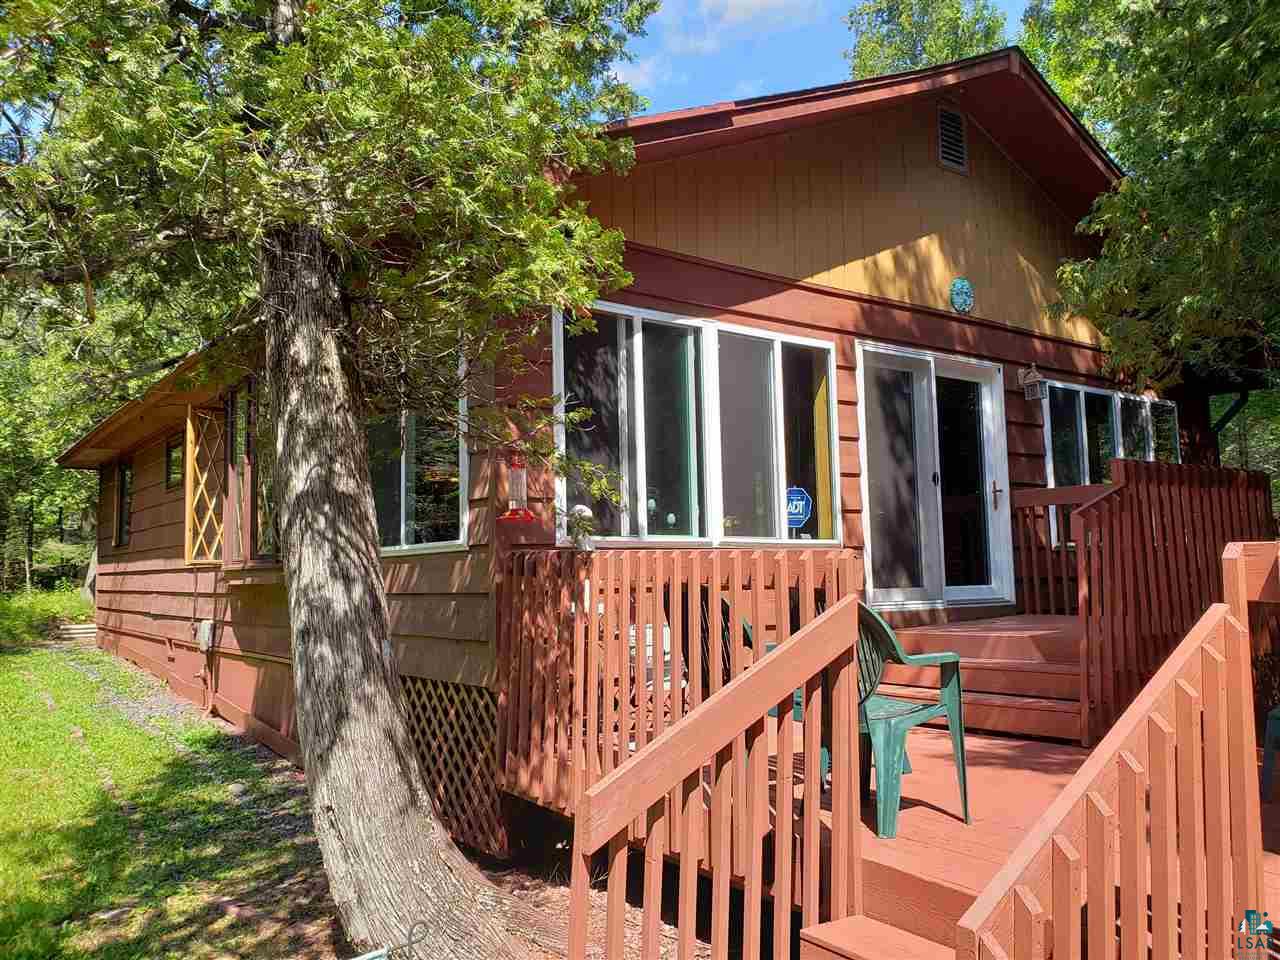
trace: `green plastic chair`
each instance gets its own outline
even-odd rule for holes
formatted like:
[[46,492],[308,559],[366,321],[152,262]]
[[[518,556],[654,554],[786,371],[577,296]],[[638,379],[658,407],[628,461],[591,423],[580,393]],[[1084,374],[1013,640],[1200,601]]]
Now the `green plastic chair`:
[[[868,606],[860,601],[858,654],[861,781],[864,797],[869,791],[871,762],[876,769],[877,834],[883,838],[895,838],[901,795],[901,781],[906,753],[906,736],[912,728],[945,715],[951,735],[965,823],[971,823],[968,803],[962,701],[958,653],[947,652],[909,655],[904,652],[892,628]],[[878,694],[886,663],[914,666],[939,666],[941,675],[938,703],[921,703]]]
[[1271,709],[1267,715],[1262,747],[1263,751],[1263,765],[1260,779],[1261,795],[1264,803],[1270,799],[1277,750],[1280,751],[1280,705]]

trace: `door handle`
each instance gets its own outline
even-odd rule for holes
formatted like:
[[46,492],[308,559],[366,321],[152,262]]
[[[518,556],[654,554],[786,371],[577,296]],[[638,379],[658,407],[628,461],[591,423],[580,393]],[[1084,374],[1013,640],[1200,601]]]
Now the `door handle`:
[[998,509],[999,505],[999,495],[1005,492],[1004,489],[999,487],[996,481],[992,480],[992,510]]

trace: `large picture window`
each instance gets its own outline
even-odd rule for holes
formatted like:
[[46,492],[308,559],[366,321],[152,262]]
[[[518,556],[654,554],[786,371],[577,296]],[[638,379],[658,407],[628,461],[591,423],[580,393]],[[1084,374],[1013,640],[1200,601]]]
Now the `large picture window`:
[[578,507],[590,508],[598,536],[645,538],[837,540],[832,419],[833,354],[831,345],[752,330],[723,328],[652,312],[602,306],[594,315],[595,329],[571,335],[556,324],[557,386],[566,412],[587,411],[564,429],[563,448],[570,460],[590,462],[616,478],[618,499],[595,497],[586,483],[576,475],[561,484],[559,504],[562,513]]
[[417,548],[432,544],[457,544],[463,541],[464,515],[462,447],[455,431],[442,429],[425,418],[408,413],[375,420],[368,428],[369,462],[380,544],[386,550]]
[[1176,406],[1170,402],[1067,384],[1054,383],[1049,385],[1048,396],[1043,402],[1048,456],[1047,467],[1049,486],[1060,486],[1110,482],[1111,459],[1116,458],[1181,462]]

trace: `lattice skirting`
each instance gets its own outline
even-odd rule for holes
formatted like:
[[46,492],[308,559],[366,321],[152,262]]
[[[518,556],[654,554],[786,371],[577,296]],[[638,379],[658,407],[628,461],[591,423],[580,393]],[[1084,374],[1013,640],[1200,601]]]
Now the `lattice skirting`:
[[412,676],[403,676],[410,730],[423,762],[428,788],[435,802],[437,813],[457,841],[497,856],[505,856],[509,849],[497,780],[496,738],[497,708],[495,696],[488,689]]

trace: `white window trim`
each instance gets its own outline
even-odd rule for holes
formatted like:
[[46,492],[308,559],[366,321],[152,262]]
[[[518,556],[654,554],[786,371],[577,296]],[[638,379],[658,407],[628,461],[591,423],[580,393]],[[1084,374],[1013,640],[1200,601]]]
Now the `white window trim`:
[[[458,400],[459,434],[459,537],[449,540],[380,548],[380,556],[389,560],[431,554],[464,552],[469,549],[469,456],[466,425],[467,408],[465,394]],[[407,520],[405,511],[408,499],[405,493],[406,476],[405,471],[407,445],[402,448],[400,459],[400,532],[403,541]],[[402,437],[406,413],[402,412],[401,417]]]
[[[1067,381],[1047,380],[1045,394],[1041,402],[1047,488],[1058,487],[1052,444],[1052,426],[1049,389],[1054,387],[1077,391],[1077,442],[1082,464],[1084,485],[1090,484],[1088,439],[1085,400],[1086,393],[1110,397],[1111,402],[1113,435],[1115,439],[1113,458],[1134,459],[1150,462],[1155,461],[1155,430],[1152,409],[1153,405],[1167,405],[1173,408],[1175,435],[1178,439],[1176,463],[1181,464],[1181,443],[1177,404],[1173,401]],[[1143,403],[1143,418],[1147,434],[1147,448],[1142,457],[1131,456],[1124,448],[1124,432],[1122,426],[1121,403],[1125,398]],[[1056,546],[1060,541],[1058,527],[1057,508],[1049,510],[1052,543]]]
[[[643,320],[694,329],[699,337],[702,390],[700,402],[703,431],[702,449],[696,451],[703,466],[703,499],[707,536],[647,534],[647,511],[637,508],[639,535],[593,535],[593,542],[611,546],[642,545],[721,546],[788,546],[798,548],[843,547],[843,530],[840,482],[838,410],[835,341],[688,317],[599,299],[591,308],[630,320],[633,339],[630,366],[639,370],[643,360],[640,332]],[[720,443],[718,339],[720,331],[772,342],[773,376],[780,386],[781,345],[785,343],[822,349],[827,354],[828,406],[833,524],[838,536],[826,539],[794,540],[787,538],[785,511],[780,505],[776,513],[777,537],[735,537],[723,535],[723,503]],[[565,456],[565,324],[562,312],[557,308],[552,314],[553,364],[553,388],[555,392],[555,443],[560,456]],[[785,493],[785,443],[776,426],[781,423],[782,390],[774,389],[775,423],[773,441],[779,493]],[[557,541],[563,546],[570,543],[567,532],[567,482],[563,476],[556,476],[555,489]],[[643,392],[638,390],[636,453],[636,476],[644,477]],[[623,504],[627,503],[624,475]]]
[[[1087,424],[1085,415],[1084,394],[1091,393],[1111,397],[1113,426],[1117,449],[1115,457],[1125,459],[1140,459],[1151,463],[1155,456],[1155,433],[1152,409],[1153,405],[1167,405],[1173,408],[1175,432],[1179,437],[1177,463],[1181,463],[1181,446],[1177,404],[1172,401],[1066,381],[1046,380],[1046,394],[1041,401],[1046,463],[1046,475],[1049,487],[1057,487],[1052,451],[1052,428],[1048,388],[1055,387],[1077,391],[1077,438],[1088,480]],[[1142,457],[1132,456],[1124,448],[1124,438],[1121,423],[1121,402],[1125,398],[1143,403],[1143,417],[1147,432],[1147,448]]]
[[[957,607],[1006,605],[1015,602],[1011,525],[1006,523],[992,525],[988,530],[992,587],[947,587],[943,578],[941,598],[875,600],[872,560],[874,546],[867,516],[870,502],[869,473],[866,460],[869,446],[859,440],[860,484],[863,507],[862,527],[864,540],[866,593],[875,609],[891,612],[941,609]],[[859,438],[867,437],[864,368],[864,355],[868,352],[928,361],[933,372],[938,361],[946,365],[978,367],[988,371],[992,381],[989,389],[984,389],[984,445],[988,454],[987,473],[1003,464],[1005,481],[1005,509],[1011,514],[1011,483],[1008,476],[1007,419],[1004,401],[1003,364],[961,355],[859,339],[855,343],[858,401]],[[936,371],[926,401],[936,425]],[[936,430],[933,437],[935,463],[939,458]],[[939,513],[941,509],[941,490],[935,487]],[[991,490],[988,486],[983,492],[990,504]]]

